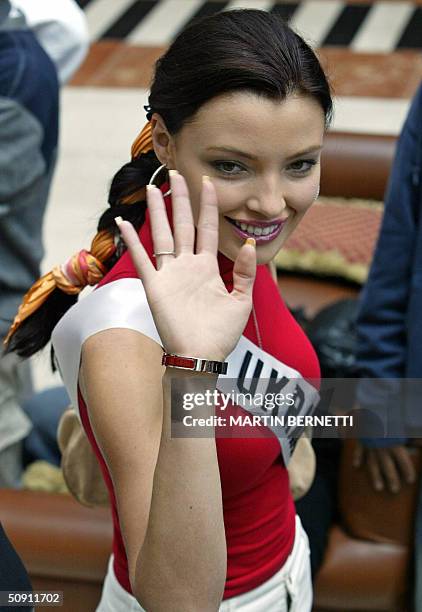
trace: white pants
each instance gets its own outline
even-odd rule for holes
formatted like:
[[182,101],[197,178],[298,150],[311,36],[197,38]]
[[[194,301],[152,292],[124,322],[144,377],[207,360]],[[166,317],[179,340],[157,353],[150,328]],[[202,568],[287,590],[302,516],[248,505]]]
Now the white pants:
[[[312,587],[309,554],[309,543],[298,516],[296,516],[296,530],[294,546],[292,551],[283,567],[273,576],[260,586],[246,593],[223,601],[220,606],[219,612],[311,612],[312,604]],[[131,595],[118,583],[113,570],[113,559],[111,558],[104,584],[102,597],[96,612],[145,612],[135,598]]]

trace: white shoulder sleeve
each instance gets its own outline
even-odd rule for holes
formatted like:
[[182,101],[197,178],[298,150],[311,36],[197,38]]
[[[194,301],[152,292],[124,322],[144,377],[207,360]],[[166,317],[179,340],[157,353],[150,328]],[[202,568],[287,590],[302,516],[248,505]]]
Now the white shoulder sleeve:
[[78,413],[77,387],[82,346],[86,339],[101,331],[114,328],[132,329],[138,331],[154,340],[162,346],[161,340],[155,325],[141,280],[133,278],[124,278],[105,285],[93,291],[86,297],[77,302],[62,318],[53,330],[52,343],[62,378],[70,397],[72,405]]

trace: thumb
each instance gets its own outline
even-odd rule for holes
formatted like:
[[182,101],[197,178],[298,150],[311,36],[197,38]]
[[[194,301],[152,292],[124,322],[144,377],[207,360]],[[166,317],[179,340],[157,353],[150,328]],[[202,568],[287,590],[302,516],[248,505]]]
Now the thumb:
[[241,248],[235,261],[233,271],[233,287],[232,296],[238,299],[252,298],[252,292],[256,274],[256,255],[255,240],[252,238],[248,238]]

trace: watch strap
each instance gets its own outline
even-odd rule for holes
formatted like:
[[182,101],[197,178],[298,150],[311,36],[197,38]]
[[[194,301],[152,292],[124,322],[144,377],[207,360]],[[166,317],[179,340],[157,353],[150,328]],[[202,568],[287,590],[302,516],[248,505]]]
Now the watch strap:
[[173,354],[164,353],[162,359],[162,365],[175,368],[213,374],[227,374],[228,362],[214,361],[201,358],[189,357],[181,356]]

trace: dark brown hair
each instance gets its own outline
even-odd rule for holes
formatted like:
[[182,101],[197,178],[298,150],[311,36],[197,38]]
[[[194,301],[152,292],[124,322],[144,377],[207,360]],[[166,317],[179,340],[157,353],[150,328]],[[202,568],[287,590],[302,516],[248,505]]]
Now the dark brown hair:
[[[283,101],[289,94],[297,93],[312,97],[320,104],[328,126],[332,113],[332,101],[328,82],[315,54],[305,41],[275,14],[257,10],[239,10],[221,12],[190,25],[176,39],[165,54],[157,61],[149,98],[150,111],[161,115],[170,133],[175,134],[190,120],[204,103],[221,94],[239,90],[251,91],[272,99]],[[146,203],[143,199],[130,205],[122,203],[124,198],[133,194],[147,184],[154,171],[160,164],[154,153],[151,152],[125,164],[112,179],[108,202],[110,206],[99,219],[98,230],[105,230],[114,235],[116,231],[114,219],[118,215],[131,221],[138,230],[145,218]],[[77,299],[56,289],[45,303],[21,324],[9,341],[8,351],[16,351],[20,356],[28,357],[44,347],[50,339],[53,328],[64,313]],[[120,254],[116,253],[102,263],[110,270]]]

